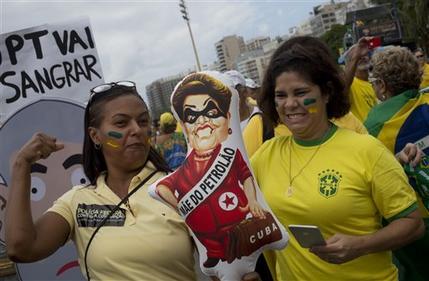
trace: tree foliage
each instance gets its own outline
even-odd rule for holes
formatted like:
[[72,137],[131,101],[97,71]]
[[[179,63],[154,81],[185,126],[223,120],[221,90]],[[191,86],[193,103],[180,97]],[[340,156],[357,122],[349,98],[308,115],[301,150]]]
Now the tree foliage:
[[347,29],[345,25],[337,24],[333,25],[332,25],[330,30],[324,33],[320,38],[330,47],[332,51],[336,56],[337,58],[340,54],[339,49],[343,47],[343,39]]

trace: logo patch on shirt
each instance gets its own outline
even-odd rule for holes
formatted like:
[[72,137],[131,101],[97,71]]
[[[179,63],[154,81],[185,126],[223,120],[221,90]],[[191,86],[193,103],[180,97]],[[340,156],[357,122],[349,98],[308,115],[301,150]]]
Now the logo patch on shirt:
[[[79,227],[97,227],[110,213],[114,209],[116,205],[103,205],[89,204],[91,205],[83,204],[79,204],[76,213],[76,217]],[[111,215],[109,219],[108,218],[103,226],[123,226],[125,222],[126,217],[126,213],[125,209],[119,208],[115,213]]]
[[319,180],[319,190],[320,194],[327,198],[334,196],[337,194],[339,188],[339,184],[342,178],[342,176],[339,172],[332,169],[327,169],[318,174]]

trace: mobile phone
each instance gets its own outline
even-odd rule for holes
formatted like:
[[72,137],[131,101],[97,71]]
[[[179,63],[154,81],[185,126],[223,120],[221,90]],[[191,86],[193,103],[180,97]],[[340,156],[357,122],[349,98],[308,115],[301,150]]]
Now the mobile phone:
[[318,227],[314,225],[294,225],[292,224],[288,226],[288,227],[291,232],[294,236],[300,245],[304,248],[309,248],[313,246],[317,246],[326,245],[325,239],[323,237]]
[[374,37],[368,41],[368,49],[372,50],[373,49],[378,47],[381,46],[381,37]]

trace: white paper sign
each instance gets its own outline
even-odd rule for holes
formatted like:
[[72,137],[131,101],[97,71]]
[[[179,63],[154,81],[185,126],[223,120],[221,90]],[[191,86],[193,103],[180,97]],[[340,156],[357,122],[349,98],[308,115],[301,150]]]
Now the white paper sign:
[[80,19],[59,24],[49,24],[21,30],[0,35],[0,124],[9,115],[30,101],[46,96],[60,97],[75,100],[84,104],[88,99],[89,89],[104,82],[100,63],[97,53],[95,42],[88,18],[80,18]]

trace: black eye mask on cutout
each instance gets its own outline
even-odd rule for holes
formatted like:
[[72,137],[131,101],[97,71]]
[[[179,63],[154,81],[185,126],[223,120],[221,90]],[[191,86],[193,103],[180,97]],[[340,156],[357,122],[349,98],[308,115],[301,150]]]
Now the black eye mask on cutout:
[[195,111],[190,108],[189,107],[185,109],[183,114],[184,118],[184,122],[192,124],[196,122],[196,121],[200,116],[204,116],[208,118],[215,118],[222,117],[220,116],[227,118],[226,113],[222,112],[216,105],[213,101],[209,101],[204,109],[200,111]]

